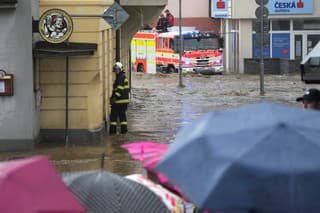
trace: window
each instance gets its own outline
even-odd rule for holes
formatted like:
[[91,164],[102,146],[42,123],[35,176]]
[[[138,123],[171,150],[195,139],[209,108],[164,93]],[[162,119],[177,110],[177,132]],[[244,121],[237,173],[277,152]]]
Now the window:
[[275,31],[289,31],[290,29],[290,21],[288,20],[276,20],[272,21],[272,30]]
[[0,0],[0,9],[3,8],[15,8],[17,5],[17,0]]
[[320,66],[320,57],[311,57],[309,61],[309,64],[312,66]]
[[293,23],[293,29],[296,30],[320,30],[320,20],[294,20]]
[[169,48],[169,42],[168,38],[164,38],[163,43],[163,48],[167,48],[165,49]]
[[0,4],[16,4],[17,2],[17,0],[0,0]]
[[[257,19],[255,20],[253,20],[252,25],[252,31],[259,32],[261,31],[260,27],[261,27],[260,21]],[[264,31],[270,31],[270,22],[271,21],[267,20],[265,22],[264,20],[263,27]]]
[[158,43],[158,48],[163,48],[163,38],[159,38]]

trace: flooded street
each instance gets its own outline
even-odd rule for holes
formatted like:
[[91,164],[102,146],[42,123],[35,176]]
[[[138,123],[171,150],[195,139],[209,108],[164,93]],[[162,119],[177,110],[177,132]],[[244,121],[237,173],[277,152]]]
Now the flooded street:
[[227,109],[263,100],[270,100],[302,107],[295,101],[296,97],[303,95],[303,89],[315,87],[320,89],[320,85],[305,84],[301,82],[299,74],[291,75],[271,75],[265,76],[265,89],[266,93],[263,97],[259,95],[259,75],[241,75],[229,74],[212,76],[194,75],[189,75],[183,76],[183,80],[184,88],[178,88],[178,74],[159,74],[155,75],[137,74],[132,74],[132,80],[131,101],[127,115],[128,117],[129,133],[125,135],[106,136],[100,144],[84,145],[73,144],[66,149],[63,142],[54,144],[38,144],[33,152],[0,153],[0,161],[13,156],[44,155],[48,155],[56,167],[60,171],[71,171],[99,169],[101,156],[105,151],[104,167],[108,170],[123,175],[135,173],[143,173],[143,170],[138,161],[131,160],[127,152],[120,147],[121,144],[137,141],[156,141],[162,143],[172,143],[178,130],[203,114],[210,111]]

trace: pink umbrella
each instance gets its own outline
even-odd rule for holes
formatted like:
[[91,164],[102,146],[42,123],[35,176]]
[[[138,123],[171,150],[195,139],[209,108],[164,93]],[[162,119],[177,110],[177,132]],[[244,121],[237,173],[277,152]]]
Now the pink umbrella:
[[155,142],[147,141],[142,141],[140,142],[136,142],[128,144],[121,145],[122,148],[126,149],[132,158],[141,162],[143,166],[146,170],[155,174],[162,185],[165,186],[179,195],[183,197],[183,195],[179,189],[170,183],[168,179],[162,174],[154,170],[155,165],[159,162],[168,149],[170,147],[166,144],[163,144]]
[[86,211],[73,194],[62,181],[56,170],[52,165],[47,157],[35,157],[5,162],[0,163],[0,212],[11,213],[16,213],[20,212],[27,213],[85,213]]
[[162,157],[168,149],[170,147],[166,144],[157,143],[155,142],[143,141],[141,142],[136,142],[122,145],[121,147],[127,150],[133,159],[138,160],[141,162],[146,169],[153,169],[155,165]]

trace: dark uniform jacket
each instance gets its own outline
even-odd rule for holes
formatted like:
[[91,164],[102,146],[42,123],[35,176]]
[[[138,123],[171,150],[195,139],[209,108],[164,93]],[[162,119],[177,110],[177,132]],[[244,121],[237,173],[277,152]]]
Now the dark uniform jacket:
[[117,75],[113,85],[113,90],[110,102],[112,105],[117,104],[128,104],[129,102],[129,82],[125,75],[126,74],[122,71]]

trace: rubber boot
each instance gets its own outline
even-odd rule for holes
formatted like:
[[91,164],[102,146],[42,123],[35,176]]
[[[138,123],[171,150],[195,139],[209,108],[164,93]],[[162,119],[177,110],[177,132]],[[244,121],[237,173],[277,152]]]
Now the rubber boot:
[[110,135],[115,134],[116,134],[116,130],[117,128],[115,127],[118,127],[114,125],[110,125],[109,129],[109,133]]
[[121,134],[126,134],[128,132],[127,125],[121,125]]

